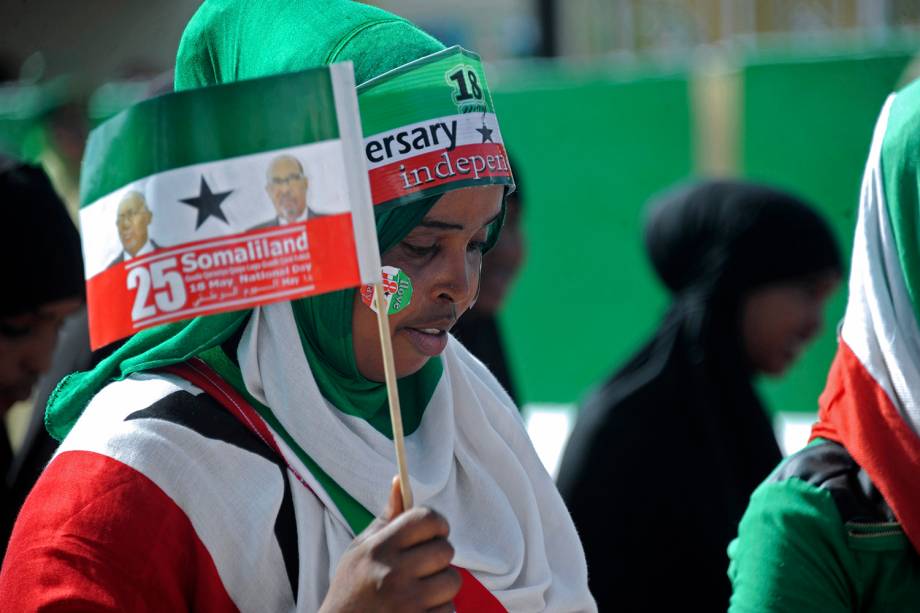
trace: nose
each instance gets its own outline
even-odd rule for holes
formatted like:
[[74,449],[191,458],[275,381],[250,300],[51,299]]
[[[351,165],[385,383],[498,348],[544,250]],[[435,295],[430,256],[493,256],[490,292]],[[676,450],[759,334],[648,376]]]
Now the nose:
[[56,344],[59,328],[59,324],[49,324],[44,326],[38,331],[36,331],[36,335],[30,342],[29,350],[24,357],[22,364],[23,369],[36,376],[41,374],[50,369],[52,358]]
[[481,259],[481,254],[466,253],[446,256],[437,282],[434,287],[435,300],[464,305],[472,301],[475,292],[478,288]]

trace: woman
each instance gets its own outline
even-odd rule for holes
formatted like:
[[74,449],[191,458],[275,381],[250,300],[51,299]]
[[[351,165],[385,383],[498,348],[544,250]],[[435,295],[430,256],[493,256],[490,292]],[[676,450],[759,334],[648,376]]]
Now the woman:
[[838,352],[830,371],[810,445],[787,460],[754,492],[740,525],[738,537],[731,545],[732,612],[860,611],[864,612],[915,611],[920,603],[920,414],[918,408],[920,373],[920,331],[917,318],[920,252],[915,221],[918,208],[917,153],[920,142],[920,83],[915,82],[887,100],[877,124],[863,180],[859,216],[855,233],[847,310],[840,330]]
[[837,283],[841,268],[837,247],[826,224],[799,200],[773,189],[734,181],[711,181],[680,188],[666,195],[653,207],[646,224],[645,241],[652,264],[674,299],[655,336],[583,407],[562,461],[558,482],[585,547],[592,591],[601,610],[676,611],[690,606],[703,611],[725,610],[729,595],[726,549],[751,492],[781,457],[769,421],[751,382],[756,374],[780,375],[819,328],[823,303]]
[[[28,399],[40,375],[49,369],[59,329],[72,313],[80,309],[84,299],[83,274],[78,231],[43,169],[0,154],[0,201],[4,208],[4,222],[0,244],[0,258],[10,264],[4,276],[4,294],[0,304],[0,414],[3,418],[14,403]],[[0,556],[4,550],[16,515],[24,497],[34,480],[16,470],[18,458],[31,447],[27,441],[14,459],[4,419],[0,423],[0,474],[3,478],[0,506]],[[12,265],[25,257],[29,259],[21,265]]]
[[[390,319],[413,491],[419,506],[401,513],[398,488],[388,488],[395,471],[376,317],[353,290],[181,323],[140,333],[92,372],[66,379],[49,404],[48,427],[59,434],[83,411],[32,494],[18,522],[0,582],[0,598],[29,609],[52,603],[129,610],[452,610],[520,610],[593,611],[581,548],[563,503],[529,443],[514,405],[492,376],[446,332],[476,298],[482,254],[496,241],[503,210],[502,186],[471,186],[375,213],[383,264],[403,269],[415,286],[410,304]],[[358,83],[441,49],[442,45],[401,18],[355,2],[211,1],[200,7],[183,36],[177,62],[177,89],[261,76],[351,59]]]

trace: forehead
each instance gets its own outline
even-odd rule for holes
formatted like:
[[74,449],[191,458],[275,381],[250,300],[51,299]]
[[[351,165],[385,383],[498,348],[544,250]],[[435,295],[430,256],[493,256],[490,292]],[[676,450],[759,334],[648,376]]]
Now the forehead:
[[120,212],[132,209],[144,208],[145,206],[143,199],[136,195],[130,195],[120,202],[118,209]]
[[443,195],[425,217],[423,222],[434,220],[439,222],[461,226],[465,229],[478,230],[496,217],[501,212],[503,189],[500,185],[469,187],[451,191]]
[[273,162],[270,168],[270,174],[273,176],[286,176],[292,174],[297,174],[301,172],[297,162],[291,158],[282,158]]

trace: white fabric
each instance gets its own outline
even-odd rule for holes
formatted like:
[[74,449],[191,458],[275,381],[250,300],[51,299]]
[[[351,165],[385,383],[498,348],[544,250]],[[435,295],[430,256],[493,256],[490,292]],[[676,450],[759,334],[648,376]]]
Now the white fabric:
[[920,355],[920,335],[915,312],[906,287],[885,199],[881,156],[882,146],[887,130],[889,114],[895,94],[887,99],[877,122],[862,184],[859,215],[854,239],[849,286],[849,296],[841,336],[873,378],[885,392],[915,433],[920,435]]
[[[533,449],[515,406],[493,376],[452,337],[443,355],[444,374],[417,430],[405,439],[412,488],[416,503],[440,511],[449,521],[456,554],[454,563],[471,571],[510,611],[596,611],[596,607],[588,591],[584,554],[570,518],[558,492]],[[242,337],[238,357],[248,391],[271,409],[287,431],[313,460],[372,514],[381,515],[385,507],[392,478],[397,472],[392,442],[363,421],[337,411],[321,396],[299,343],[290,340],[299,338],[290,303],[278,303],[256,309]],[[320,525],[341,525],[341,520],[328,513],[303,518],[308,533],[321,534]],[[320,539],[314,546],[325,548],[330,539]],[[341,550],[332,553],[333,560],[341,556]]]
[[78,450],[96,452],[122,462],[151,479],[185,513],[212,558],[228,595],[242,612],[291,611],[306,612],[317,611],[330,584],[331,570],[353,537],[345,524],[310,492],[288,474],[297,526],[300,559],[296,608],[274,527],[283,495],[282,473],[277,466],[259,456],[230,444],[202,436],[198,432],[164,419],[124,419],[175,392],[186,391],[198,396],[202,391],[180,378],[156,374],[139,374],[109,385],[96,395],[56,453]]

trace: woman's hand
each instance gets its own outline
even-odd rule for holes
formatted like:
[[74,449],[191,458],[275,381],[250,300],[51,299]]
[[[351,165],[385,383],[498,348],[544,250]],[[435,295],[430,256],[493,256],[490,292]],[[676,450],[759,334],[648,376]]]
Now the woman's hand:
[[391,495],[383,518],[378,518],[355,539],[340,561],[328,593],[321,608],[322,613],[353,611],[358,612],[378,612],[453,611],[452,600],[460,589],[461,579],[458,572],[450,566],[454,551],[448,540],[449,526],[445,518],[429,508],[417,507],[404,512],[398,478],[394,478]]

